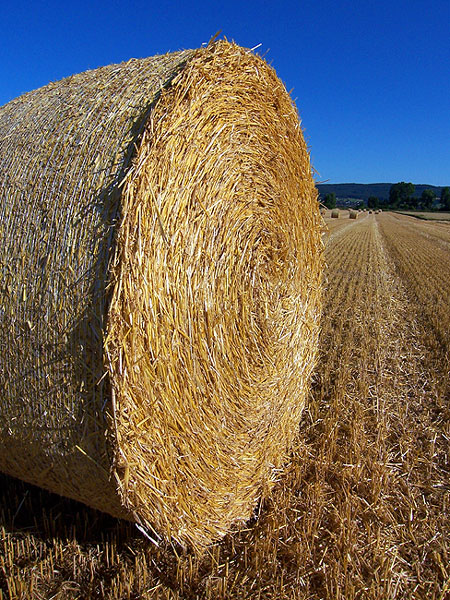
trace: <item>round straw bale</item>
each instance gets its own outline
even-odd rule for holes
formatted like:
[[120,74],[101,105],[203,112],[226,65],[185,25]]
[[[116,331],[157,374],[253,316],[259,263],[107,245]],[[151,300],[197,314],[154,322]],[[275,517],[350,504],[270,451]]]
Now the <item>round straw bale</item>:
[[151,529],[154,535],[201,549],[250,517],[256,503],[277,479],[298,426],[315,358],[321,305],[322,223],[308,155],[296,109],[275,72],[260,57],[225,40],[205,48],[129,62],[79,74],[25,95],[0,109],[0,185],[2,201],[0,220],[1,349],[0,470]]
[[357,219],[358,213],[355,211],[350,211],[349,216],[350,219]]
[[337,210],[332,210],[331,214],[331,218],[339,218],[339,210],[335,209]]

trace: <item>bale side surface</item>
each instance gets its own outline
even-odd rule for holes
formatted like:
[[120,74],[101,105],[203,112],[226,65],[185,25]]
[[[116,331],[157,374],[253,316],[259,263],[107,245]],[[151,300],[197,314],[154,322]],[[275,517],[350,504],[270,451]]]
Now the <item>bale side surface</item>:
[[76,75],[28,93],[0,108],[0,388],[0,469],[9,474],[117,515],[127,516],[110,475],[111,456],[105,441],[105,408],[109,401],[108,380],[104,377],[103,342],[107,299],[105,289],[121,192],[118,186],[125,173],[137,141],[157,95],[194,52],[186,51],[102,68]]

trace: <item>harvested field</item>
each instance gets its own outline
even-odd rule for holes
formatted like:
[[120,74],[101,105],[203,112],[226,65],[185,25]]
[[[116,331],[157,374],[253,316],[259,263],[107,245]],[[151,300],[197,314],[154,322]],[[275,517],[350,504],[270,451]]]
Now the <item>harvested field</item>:
[[431,212],[405,211],[400,214],[409,215],[419,219],[435,221],[450,221],[450,212]]
[[450,491],[449,478],[450,400],[449,369],[450,225],[430,224],[396,214],[384,213],[336,223],[337,228],[326,235],[327,285],[320,348],[320,361],[315,372],[314,385],[286,471],[245,529],[229,535],[198,558],[169,546],[154,547],[131,525],[2,475],[0,481],[0,598],[74,598],[247,599],[333,599],[446,600],[450,592]]

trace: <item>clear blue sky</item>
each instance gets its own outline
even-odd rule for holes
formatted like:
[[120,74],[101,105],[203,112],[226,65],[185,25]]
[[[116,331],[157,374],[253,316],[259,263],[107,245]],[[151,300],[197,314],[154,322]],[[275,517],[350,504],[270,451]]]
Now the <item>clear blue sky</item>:
[[127,59],[199,46],[220,29],[227,38],[247,47],[263,44],[260,50],[273,65],[296,101],[319,181],[340,182],[396,182],[401,180],[438,185],[450,185],[450,0],[297,0],[238,0],[203,1],[193,0],[160,2],[144,1],[31,0],[0,3],[0,105],[25,92],[74,73]]

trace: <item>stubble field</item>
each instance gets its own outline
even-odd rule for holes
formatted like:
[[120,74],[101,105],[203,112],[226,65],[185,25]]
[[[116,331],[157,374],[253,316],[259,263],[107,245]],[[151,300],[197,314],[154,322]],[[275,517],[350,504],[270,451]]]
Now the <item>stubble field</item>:
[[132,526],[0,474],[0,599],[18,598],[87,599],[94,598],[229,599],[414,599],[447,600],[450,596],[450,379],[450,223],[433,223],[394,213],[360,214],[355,221],[343,212],[340,219],[326,218],[326,286],[319,359],[308,404],[286,472],[245,530],[233,533],[199,558],[172,547],[154,547]]

